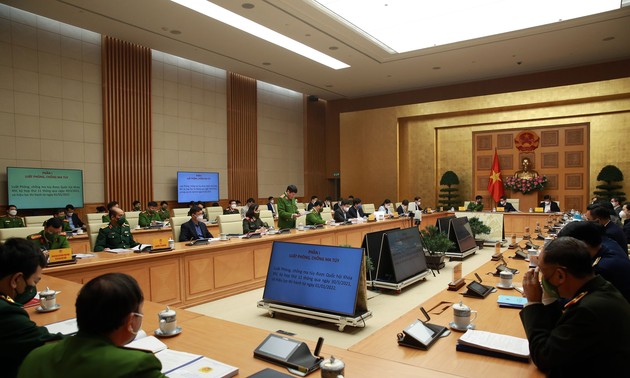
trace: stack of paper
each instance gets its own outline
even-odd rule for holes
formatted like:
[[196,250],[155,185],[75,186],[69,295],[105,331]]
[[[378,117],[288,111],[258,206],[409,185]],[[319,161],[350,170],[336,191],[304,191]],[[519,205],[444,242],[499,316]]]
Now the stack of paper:
[[527,303],[527,299],[521,296],[515,296],[499,295],[498,299],[497,301],[500,307],[517,308],[523,308],[526,303]]
[[527,339],[483,331],[473,330],[468,330],[465,334],[460,337],[456,346],[456,350],[461,351],[503,358],[525,362],[529,362],[529,347]]

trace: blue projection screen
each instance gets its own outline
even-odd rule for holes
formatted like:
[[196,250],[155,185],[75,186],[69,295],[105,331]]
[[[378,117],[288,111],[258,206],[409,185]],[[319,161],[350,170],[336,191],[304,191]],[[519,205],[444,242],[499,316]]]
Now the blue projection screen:
[[37,209],[64,208],[67,204],[71,204],[76,207],[80,208],[84,207],[83,186],[83,175],[81,170],[65,169],[34,168],[7,167],[8,199],[8,203],[15,205],[20,209]]
[[354,315],[356,303],[360,270],[364,251],[360,248],[349,248],[308,244],[279,242],[274,241],[263,296],[264,301],[338,314],[349,315]]
[[177,174],[177,179],[178,203],[184,203],[192,201],[215,202],[219,200],[219,172],[187,172],[179,171]]

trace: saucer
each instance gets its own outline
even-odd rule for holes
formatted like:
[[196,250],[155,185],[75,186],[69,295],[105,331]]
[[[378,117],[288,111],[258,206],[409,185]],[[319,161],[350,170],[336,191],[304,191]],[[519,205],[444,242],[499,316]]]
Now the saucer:
[[475,325],[472,323],[467,326],[468,327],[463,328],[459,328],[454,322],[450,322],[449,325],[450,328],[457,331],[464,332],[471,328],[471,330],[475,329]]
[[60,304],[56,304],[56,305],[50,308],[46,309],[42,308],[44,307],[38,306],[36,309],[37,312],[42,312],[42,313],[55,311],[59,309],[61,307]]
[[504,286],[499,283],[495,285],[497,286],[495,287],[502,289],[513,289],[514,287],[514,285],[513,284],[509,286]]
[[167,334],[162,332],[159,328],[154,331],[155,336],[162,337],[172,337],[177,335],[181,333],[182,332],[182,328],[179,326],[177,326],[175,330],[171,333],[169,333]]

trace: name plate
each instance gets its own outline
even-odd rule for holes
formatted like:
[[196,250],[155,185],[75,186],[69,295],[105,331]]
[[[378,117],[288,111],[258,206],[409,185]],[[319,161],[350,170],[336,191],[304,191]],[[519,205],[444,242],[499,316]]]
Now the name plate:
[[540,213],[544,212],[544,208],[542,207],[535,207],[534,212]]
[[505,208],[503,207],[497,207],[496,210],[498,212],[504,212],[505,210]]
[[154,249],[165,248],[169,248],[168,239],[164,238],[157,238],[152,240],[152,248]]
[[67,261],[71,261],[72,259],[72,249],[70,248],[64,248],[60,249],[53,249],[49,250],[49,260],[51,263]]
[[459,206],[458,210],[461,211],[466,211],[467,208],[464,206]]

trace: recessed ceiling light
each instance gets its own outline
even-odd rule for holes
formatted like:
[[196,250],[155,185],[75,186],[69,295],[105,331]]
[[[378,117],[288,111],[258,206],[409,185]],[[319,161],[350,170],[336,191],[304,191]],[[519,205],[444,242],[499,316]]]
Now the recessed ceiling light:
[[434,70],[439,70],[442,68],[439,66],[435,66],[431,68]]
[[331,46],[330,45],[329,50],[337,50],[340,49],[336,46]]
[[178,35],[182,33],[180,30],[171,30],[170,33],[176,35]]
[[252,9],[256,6],[254,4],[250,3],[244,3],[240,6],[242,6],[242,8],[247,9]]
[[269,62],[262,62],[262,65],[268,66],[272,64]]
[[330,84],[328,84],[324,86],[327,88],[331,88],[334,86]]
[[206,0],[170,0],[173,2],[181,5],[208,17],[243,31],[300,55],[336,70],[350,67],[349,65],[299,42],[277,32]]
[[615,37],[613,36],[608,36],[610,37],[603,38],[602,41],[610,41],[615,39]]

